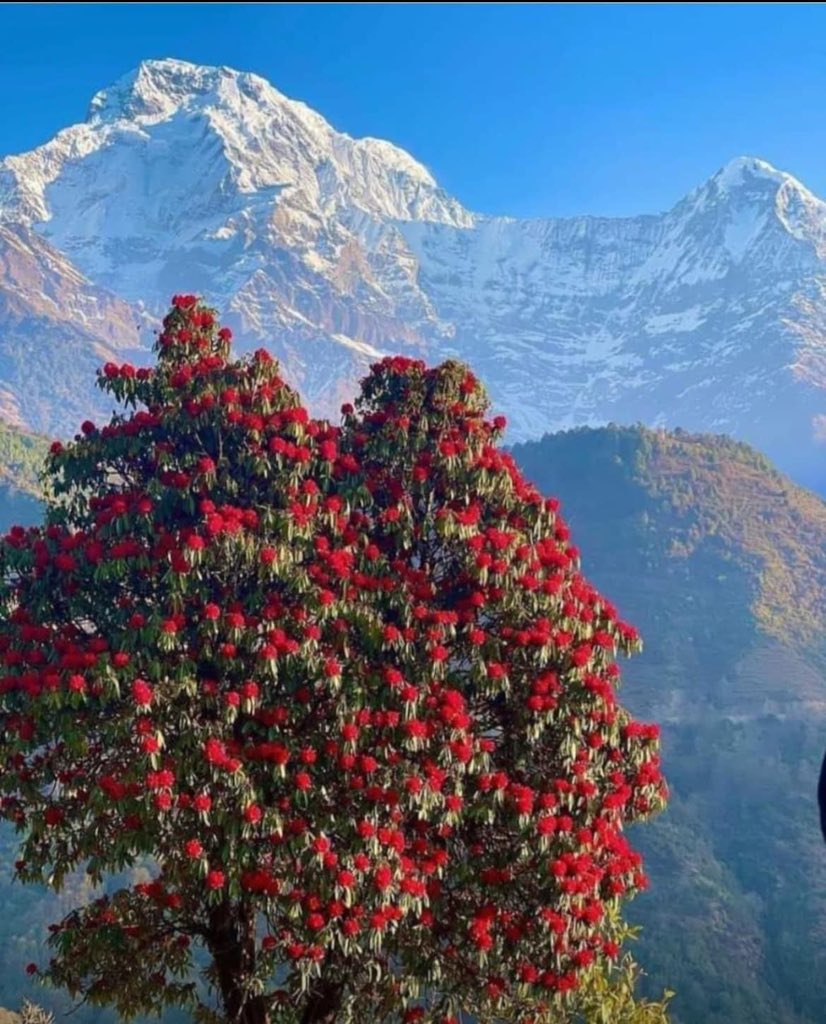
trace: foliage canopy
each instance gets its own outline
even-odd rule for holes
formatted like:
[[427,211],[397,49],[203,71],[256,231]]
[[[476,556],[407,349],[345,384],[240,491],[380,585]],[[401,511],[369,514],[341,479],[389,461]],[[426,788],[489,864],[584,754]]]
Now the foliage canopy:
[[[639,856],[628,844],[622,826],[659,810],[665,801],[656,727],[634,721],[616,701],[617,657],[639,649],[638,636],[578,572],[578,556],[554,499],[544,499],[496,445],[505,421],[487,421],[484,390],[465,366],[388,358],[374,366],[339,427],[311,418],[265,351],[233,361],[229,333],[194,296],[177,296],[156,343],[157,367],[105,366],[99,383],[124,406],[105,427],[86,422],[73,444],[54,443],[49,459],[50,499],[44,527],[11,529],[0,550],[0,812],[22,833],[18,877],[57,886],[81,867],[96,881],[141,863],[153,864],[154,880],[125,887],[73,912],[53,928],[47,979],[127,1017],[181,1004],[203,1019],[245,1022],[458,1021],[461,1014],[522,1024],[581,1019],[612,975],[626,934],[620,904],[646,883]],[[200,964],[221,1003],[220,1015],[196,979]],[[632,1019],[661,1020],[656,1005]]]

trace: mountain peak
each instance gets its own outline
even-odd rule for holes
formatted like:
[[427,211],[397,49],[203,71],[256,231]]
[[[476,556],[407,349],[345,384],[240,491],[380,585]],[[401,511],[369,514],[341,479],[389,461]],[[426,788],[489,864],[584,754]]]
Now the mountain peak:
[[[795,177],[760,158],[752,156],[740,156],[728,162],[678,204],[676,209],[692,218],[713,212],[732,226],[732,217],[737,223],[733,232],[738,236],[735,247],[741,255],[745,234],[753,241],[769,226],[778,225],[787,233],[800,241],[820,243],[826,211],[826,205]],[[708,223],[703,218],[697,223],[706,238],[711,237]],[[731,249],[728,236],[725,247]]]
[[820,202],[800,181],[788,172],[778,169],[768,162],[758,157],[744,155],[734,158],[719,169],[691,195],[718,198],[737,196],[744,192],[749,194],[758,193],[767,197],[774,197],[783,188],[813,201]]
[[148,127],[165,122],[181,112],[206,114],[215,130],[232,145],[238,135],[251,142],[251,147],[242,146],[241,151],[256,150],[273,133],[288,141],[295,157],[305,155],[319,162],[340,158],[344,152],[359,165],[370,163],[409,180],[412,185],[437,191],[437,183],[426,168],[405,151],[387,141],[368,137],[356,139],[337,131],[318,113],[303,103],[286,97],[261,76],[224,66],[206,66],[171,58],[147,60],[92,98],[86,123],[93,131],[118,122],[129,122]]
[[266,90],[272,95],[267,98],[285,100],[264,79],[250,73],[242,73],[225,66],[206,66],[171,58],[145,60],[110,86],[98,92],[91,101],[88,120],[93,123],[118,120],[123,118],[155,121],[165,119],[177,110],[207,97],[218,99],[228,85],[234,92],[240,89],[260,99]]
[[732,159],[716,172],[711,179],[721,189],[737,188],[755,179],[769,180],[781,183],[792,177],[785,172],[779,170],[763,159],[756,157],[744,155]]
[[[65,244],[88,274],[100,273],[116,249],[102,238],[117,232],[133,240],[152,232],[149,248],[165,251],[185,229],[225,245],[227,238],[239,239],[253,220],[258,230],[271,233],[277,207],[282,229],[287,221],[293,234],[317,230],[310,225],[346,211],[386,220],[421,220],[469,226],[474,219],[459,203],[441,190],[426,168],[401,148],[374,138],[353,138],[334,129],[318,112],[280,93],[261,76],[223,66],[204,66],[167,57],[144,62],[93,97],[86,122],[66,128],[43,147],[0,161],[0,217],[39,225],[60,246]],[[123,181],[123,192],[104,191],[95,203],[94,217],[77,207],[77,197],[96,181]],[[148,180],[164,183],[161,189],[147,188]]]

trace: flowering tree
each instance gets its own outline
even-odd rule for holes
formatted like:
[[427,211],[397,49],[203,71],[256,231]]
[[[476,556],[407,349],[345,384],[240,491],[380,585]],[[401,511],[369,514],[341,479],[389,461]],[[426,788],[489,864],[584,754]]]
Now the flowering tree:
[[[124,408],[100,429],[87,422],[73,444],[53,446],[48,468],[52,496],[43,528],[14,528],[1,543],[0,811],[21,833],[20,879],[59,887],[66,874],[83,866],[93,880],[149,864],[150,876],[76,910],[54,927],[46,979],[126,1017],[182,1004],[202,1019],[253,1024],[386,1021],[449,1023],[468,1013],[480,1020],[529,1024],[576,1019],[611,972],[627,933],[619,907],[646,882],[622,826],[663,806],[657,727],[637,723],[615,702],[616,656],[638,648],[637,634],[578,572],[578,556],[553,499],[543,499],[496,445],[505,421],[486,421],[483,389],[467,369],[453,361],[431,370],[409,359],[386,359],[374,366],[339,428],[310,418],[266,352],[231,361],[229,332],[193,296],[178,296],[158,338],[153,370],[107,364],[99,382]],[[199,966],[221,1002],[220,1014],[198,980]]]

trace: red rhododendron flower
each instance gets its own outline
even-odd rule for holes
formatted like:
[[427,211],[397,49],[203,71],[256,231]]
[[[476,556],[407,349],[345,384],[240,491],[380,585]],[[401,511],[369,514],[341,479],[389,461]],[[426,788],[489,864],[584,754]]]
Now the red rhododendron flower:
[[136,679],[132,685],[132,696],[138,706],[143,707],[149,706],[152,702],[153,692],[152,687],[145,681],[141,679]]

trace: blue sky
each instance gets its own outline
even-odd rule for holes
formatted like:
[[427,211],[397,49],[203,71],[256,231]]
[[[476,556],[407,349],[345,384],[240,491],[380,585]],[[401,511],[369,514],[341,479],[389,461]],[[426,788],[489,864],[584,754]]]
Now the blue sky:
[[554,216],[584,213],[619,215],[664,210],[734,155],[757,155],[794,174],[815,191],[826,196],[826,6],[801,4],[549,5],[527,4],[147,5],[1,4],[0,23],[5,50],[0,68],[0,154],[24,151],[84,117],[90,96],[146,58],[167,56],[255,71],[288,95],[308,102],[340,130],[394,140],[427,165],[443,186],[476,211],[527,216]]

